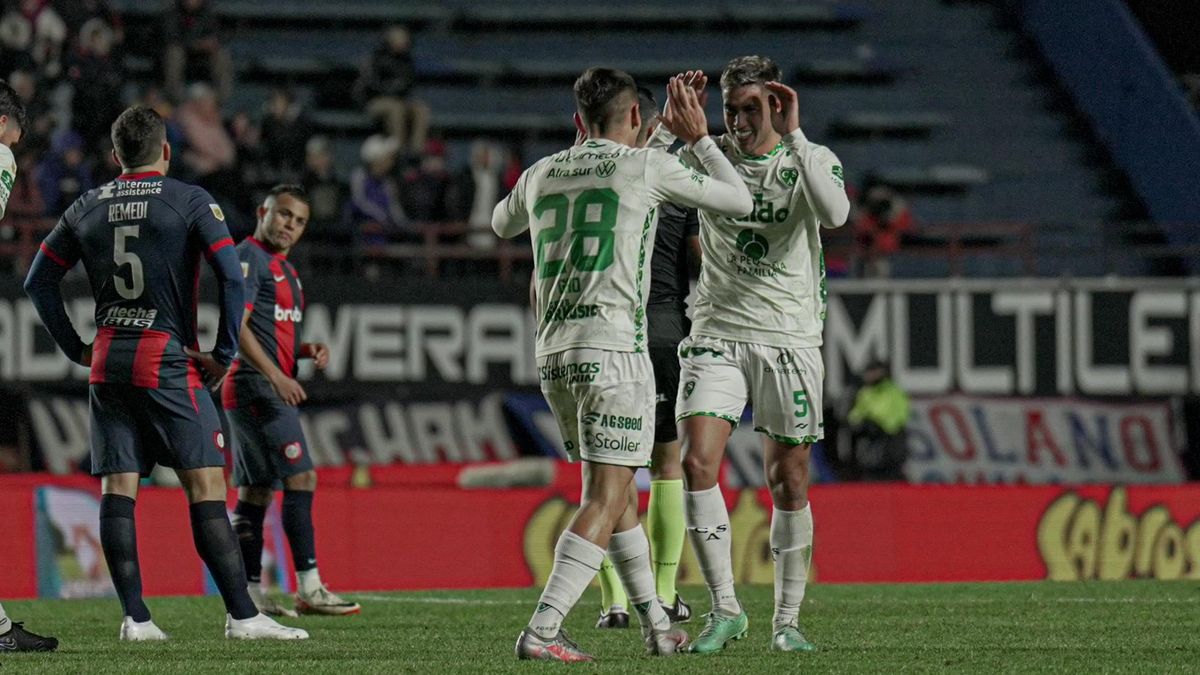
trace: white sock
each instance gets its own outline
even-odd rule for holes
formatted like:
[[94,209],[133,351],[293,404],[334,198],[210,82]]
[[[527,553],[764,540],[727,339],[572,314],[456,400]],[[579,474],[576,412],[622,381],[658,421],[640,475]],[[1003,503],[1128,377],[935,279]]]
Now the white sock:
[[640,524],[633,528],[613,535],[609,542],[608,555],[624,587],[645,634],[651,629],[665,630],[670,628],[670,621],[658,600],[654,576],[650,564],[650,549],[649,540]]
[[0,605],[0,635],[5,634],[11,630],[12,625],[2,605]]
[[579,600],[587,586],[598,572],[605,554],[604,549],[572,532],[565,530],[556,544],[553,567],[536,609],[527,626],[540,637],[551,638],[558,634],[564,617]]
[[318,569],[315,567],[309,570],[301,571],[296,572],[297,584],[297,590],[302,594],[311,594],[323,586]]
[[798,511],[784,511],[777,508],[773,509],[770,531],[770,545],[774,561],[775,599],[774,628],[778,629],[796,620],[804,596],[812,549],[813,535],[813,521],[810,503]]
[[718,485],[707,490],[685,493],[685,514],[687,529],[703,575],[710,592],[713,612],[736,617],[742,611],[735,594],[731,555],[731,532],[727,507]]

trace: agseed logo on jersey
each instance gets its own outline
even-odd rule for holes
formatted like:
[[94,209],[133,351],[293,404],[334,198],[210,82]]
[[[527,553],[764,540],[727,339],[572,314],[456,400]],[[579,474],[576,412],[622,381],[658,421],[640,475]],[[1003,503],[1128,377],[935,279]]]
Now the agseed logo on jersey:
[[790,167],[784,167],[779,172],[779,179],[786,185],[790,187],[794,186],[796,184],[798,177],[798,170]]
[[290,309],[286,309],[275,303],[274,310],[274,317],[275,321],[288,321],[298,323],[302,321],[303,313],[298,307]]
[[592,383],[601,372],[601,364],[597,362],[565,363],[558,366],[543,366],[539,368],[540,381],[556,381],[566,379],[566,384],[587,383]]
[[596,173],[598,177],[606,178],[614,174],[616,170],[616,163],[610,160],[605,160],[596,166]]
[[596,426],[624,430],[631,430],[640,431],[643,427],[643,417],[631,417],[615,415],[609,415],[593,411],[585,414],[581,419],[583,424],[589,426]]
[[746,216],[736,219],[736,222],[749,222],[772,223],[784,222],[789,214],[789,210],[786,205],[776,210],[773,202],[765,201],[764,194],[760,192],[753,195],[755,204],[754,210]]

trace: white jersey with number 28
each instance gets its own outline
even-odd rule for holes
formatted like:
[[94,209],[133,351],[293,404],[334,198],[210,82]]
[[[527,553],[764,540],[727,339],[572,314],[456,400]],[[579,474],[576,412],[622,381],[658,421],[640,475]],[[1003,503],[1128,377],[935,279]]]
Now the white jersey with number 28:
[[695,171],[661,149],[633,148],[608,140],[590,140],[540,160],[522,174],[511,194],[496,207],[492,225],[499,235],[510,238],[529,228],[534,251],[538,357],[573,348],[592,348],[624,352],[644,352],[646,341],[645,307],[649,288],[649,268],[657,220],[656,207],[665,201],[737,215],[747,213],[751,197],[739,181],[731,180],[732,168],[707,136],[695,145],[696,158],[712,174],[719,173],[724,180]]

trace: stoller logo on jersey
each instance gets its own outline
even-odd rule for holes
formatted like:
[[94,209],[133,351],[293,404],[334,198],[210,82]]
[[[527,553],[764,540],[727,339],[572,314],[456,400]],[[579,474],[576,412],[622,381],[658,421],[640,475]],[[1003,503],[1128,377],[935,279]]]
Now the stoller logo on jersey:
[[581,416],[581,421],[584,427],[583,436],[584,445],[592,449],[635,453],[639,451],[642,442],[634,440],[623,434],[618,435],[595,430],[595,427],[627,431],[641,431],[643,427],[643,418],[619,415],[612,415],[591,411]]
[[302,321],[303,314],[302,310],[297,307],[290,309],[283,308],[279,304],[275,304],[274,309],[274,317],[275,321],[288,321],[298,323]]

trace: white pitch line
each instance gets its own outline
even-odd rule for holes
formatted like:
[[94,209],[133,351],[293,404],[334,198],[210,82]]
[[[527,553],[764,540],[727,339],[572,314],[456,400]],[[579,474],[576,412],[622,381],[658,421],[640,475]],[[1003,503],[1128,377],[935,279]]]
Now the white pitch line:
[[505,600],[473,599],[458,597],[409,597],[380,595],[346,594],[352,598],[380,602],[410,603],[417,604],[444,604],[467,605],[519,605],[530,604],[531,601],[523,600]]

